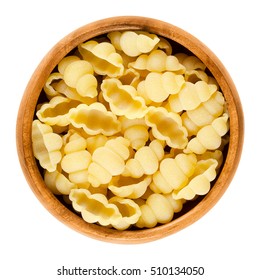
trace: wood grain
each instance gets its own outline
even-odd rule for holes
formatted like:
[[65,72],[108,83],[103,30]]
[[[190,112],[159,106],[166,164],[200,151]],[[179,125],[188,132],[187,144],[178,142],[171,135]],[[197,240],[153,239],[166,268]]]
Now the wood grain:
[[[228,187],[236,171],[240,158],[242,150],[244,133],[244,121],[241,103],[235,86],[230,76],[225,68],[218,58],[201,42],[190,34],[179,28],[168,23],[149,18],[129,16],[108,18],[88,24],[76,30],[68,35],[55,45],[43,59],[33,74],[25,90],[20,106],[17,119],[17,150],[21,166],[28,183],[38,199],[46,208],[51,213],[59,220],[73,229],[79,232],[95,239],[116,243],[140,243],[149,242],[172,234],[192,224],[208,212],[217,202],[222,196]],[[226,100],[228,109],[230,116],[230,141],[225,161],[221,172],[210,191],[205,197],[197,202],[191,209],[168,224],[149,229],[120,231],[106,228],[100,226],[87,223],[61,203],[48,189],[45,185],[32,151],[31,132],[35,109],[40,95],[45,82],[48,77],[60,60],[81,43],[94,37],[105,34],[112,31],[122,31],[125,30],[144,30],[164,37],[172,41],[176,48],[183,48],[184,51],[193,53],[204,63],[218,82]]]

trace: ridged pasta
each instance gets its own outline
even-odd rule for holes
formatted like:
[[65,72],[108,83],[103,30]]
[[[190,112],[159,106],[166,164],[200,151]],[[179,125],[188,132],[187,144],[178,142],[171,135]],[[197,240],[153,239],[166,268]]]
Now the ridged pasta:
[[100,133],[104,135],[109,136],[113,135],[120,131],[120,123],[117,118],[112,112],[108,111],[103,104],[95,102],[90,105],[82,104],[79,105],[75,108],[71,109],[68,115],[69,120],[72,125],[77,128],[82,128],[87,134],[92,135],[96,135]]
[[69,195],[71,190],[79,187],[74,183],[70,182],[68,178],[63,174],[57,170],[56,170],[52,172],[46,171],[44,175],[44,181],[46,185],[54,194],[58,194]]
[[39,161],[42,167],[50,172],[52,172],[56,170],[57,165],[60,161],[62,157],[61,151],[62,143],[62,137],[57,134],[53,132],[51,126],[42,123],[38,120],[34,120],[32,124],[32,146],[34,155]]
[[112,43],[117,49],[122,51],[126,54],[131,57],[135,57],[143,53],[147,53],[151,51],[156,45],[159,41],[159,39],[155,34],[151,34],[147,32],[141,32],[126,31],[122,32],[112,32],[108,34],[108,36]]
[[154,140],[147,146],[142,147],[136,151],[133,158],[131,158],[126,162],[125,167],[123,174],[125,176],[130,176],[134,178],[139,178],[145,174],[146,175],[151,175],[155,173],[158,168],[160,160],[162,160],[162,159],[164,155],[164,147],[162,143],[158,140]]
[[105,145],[98,148],[93,152],[92,157],[92,161],[89,166],[88,171],[88,180],[94,187],[98,187],[102,184],[106,184],[110,182],[113,176],[120,175],[123,171],[125,167],[125,161],[129,156],[129,141],[122,137],[116,137],[118,138],[111,139],[106,142]]
[[70,181],[77,184],[84,183],[88,182],[88,167],[91,161],[91,155],[86,149],[87,144],[86,143],[86,139],[77,133],[73,133],[69,138],[67,143],[64,147],[64,155],[61,161],[61,165],[62,169],[68,174]]
[[67,126],[70,122],[68,116],[70,109],[74,108],[80,104],[80,102],[75,100],[72,100],[68,98],[60,96],[56,96],[51,99],[49,103],[47,103],[43,104],[36,114],[39,120],[44,123],[50,125]]
[[129,198],[134,199],[139,198],[146,192],[147,188],[151,182],[152,179],[151,176],[144,176],[140,178],[136,179],[131,177],[122,176],[118,176],[114,178],[113,178],[109,184],[108,189],[112,191],[113,194],[119,197]]
[[164,51],[160,50],[155,50],[150,53],[141,55],[137,58],[135,62],[129,63],[129,66],[137,70],[147,70],[151,72],[158,72],[171,71],[175,73],[181,74],[185,72],[185,67],[181,64],[179,62],[176,56],[171,55],[167,55]]
[[185,82],[184,86],[183,86],[178,95],[171,95],[169,98],[168,102],[170,107],[173,112],[177,112],[178,113],[184,110],[192,110],[198,107],[201,103],[206,101],[217,91],[217,87],[214,85],[210,85],[203,81],[199,81],[194,84],[189,82]]
[[178,93],[183,85],[184,83],[184,79],[182,75],[177,75],[171,72],[166,72],[162,73],[150,72],[146,77],[144,83],[146,94],[146,95],[151,101],[156,102],[161,102],[165,101],[168,97],[169,95],[173,95]]
[[144,203],[140,205],[141,215],[139,219],[135,225],[139,228],[151,228],[155,227],[158,223],[163,224],[170,222],[173,218],[174,214],[182,210],[183,201],[181,200],[174,200],[171,196],[167,196],[162,194],[158,194],[154,193],[153,195],[152,193]]
[[84,189],[72,189],[70,193],[69,197],[72,202],[73,208],[77,211],[81,213],[82,217],[86,222],[91,223],[99,223],[100,225],[107,226],[112,223],[116,223],[120,221],[121,217],[122,217],[116,205],[112,203],[109,203],[105,195],[101,194],[91,194],[88,190]]
[[166,158],[161,161],[159,169],[153,176],[153,180],[150,187],[155,193],[162,193],[166,194],[172,192],[173,190],[177,190],[182,188],[188,183],[190,178],[194,172],[197,162],[197,157],[193,154],[188,154],[180,153],[174,158]]
[[198,132],[196,137],[192,138],[189,142],[185,151],[186,152],[190,153],[190,152],[198,154],[202,154],[206,152],[208,150],[215,150],[219,148],[221,144],[222,140],[222,136],[223,136],[228,132],[229,128],[228,121],[228,117],[227,113],[225,113],[220,117],[215,119],[212,123],[212,124],[202,127]]
[[148,126],[152,127],[152,132],[155,138],[162,140],[165,140],[167,144],[171,147],[181,149],[186,146],[188,141],[187,137],[188,133],[185,127],[183,127],[181,117],[177,114],[173,112],[168,112],[165,108],[161,107],[160,108],[150,107],[149,110],[145,116],[145,119]]
[[172,221],[175,213],[182,211],[184,203],[208,193],[223,165],[227,146],[229,142],[229,120],[228,107],[217,81],[199,58],[192,54],[174,53],[173,43],[167,39],[145,31],[121,30],[96,37],[80,44],[61,60],[46,80],[35,111],[35,119],[32,124],[32,143],[34,155],[43,169],[43,177],[47,188],[82,216],[85,221],[118,230],[149,228]]
[[142,97],[137,96],[136,89],[129,85],[122,85],[118,79],[111,78],[113,79],[107,79],[102,82],[101,88],[103,92],[103,96],[105,100],[109,103],[111,111],[115,114],[119,116],[125,116],[130,119],[137,118],[142,118],[145,114],[147,109],[144,101]]
[[214,180],[216,177],[216,169],[218,165],[218,164],[217,160],[213,159],[210,159],[206,160],[202,160],[198,162],[197,161],[196,167],[194,171],[194,173],[190,179],[189,183],[183,188],[179,190],[174,190],[172,194],[173,198],[178,200],[179,199],[191,200],[192,199],[197,195],[204,195],[208,193],[210,189],[210,182]]
[[124,116],[118,118],[121,124],[121,130],[125,138],[129,140],[130,141],[130,145],[133,149],[137,150],[145,145],[149,138],[148,127],[146,123],[145,122],[144,118],[133,119],[129,119]]
[[83,58],[87,61],[91,63],[95,72],[100,75],[107,75],[110,77],[115,77],[123,75],[124,68],[122,58],[120,54],[116,53],[115,49],[113,45],[107,42],[103,42],[99,43],[95,41],[89,41],[79,45],[78,49]]
[[117,220],[119,221],[112,221],[111,224],[113,227],[119,230],[123,230],[127,229],[132,225],[136,223],[141,215],[141,211],[138,205],[134,201],[130,199],[126,199],[118,197],[115,196],[110,199],[109,198],[109,203],[115,205],[118,209],[121,215],[120,219]]

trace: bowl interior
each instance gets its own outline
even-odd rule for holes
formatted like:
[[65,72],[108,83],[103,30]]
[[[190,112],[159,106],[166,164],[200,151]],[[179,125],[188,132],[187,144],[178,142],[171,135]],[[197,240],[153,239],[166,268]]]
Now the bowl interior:
[[[88,236],[96,239],[119,243],[139,243],[146,242],[158,239],[176,232],[195,222],[214,206],[226,190],[234,175],[239,162],[243,143],[243,114],[241,105],[238,94],[232,80],[223,65],[219,60],[205,45],[188,33],[179,28],[167,23],[157,20],[148,18],[127,16],[104,19],[84,26],[71,33],[55,45],[44,58],[35,71],[25,91],[20,107],[17,120],[17,148],[20,162],[26,178],[32,190],[43,205],[59,220],[73,229]],[[32,122],[35,117],[35,111],[36,105],[44,100],[43,87],[48,77],[63,57],[72,53],[79,44],[112,31],[122,31],[125,30],[141,30],[156,34],[165,38],[172,43],[173,54],[180,52],[197,56],[207,67],[207,73],[212,75],[217,81],[226,100],[228,110],[230,117],[230,128],[229,132],[230,140],[224,151],[224,161],[221,171],[213,182],[211,190],[206,196],[202,196],[196,200],[186,203],[183,210],[179,214],[175,214],[173,221],[164,225],[159,225],[151,229],[138,229],[121,231],[87,223],[77,214],[65,204],[46,187],[42,177],[42,169],[35,160],[32,150],[31,134],[32,126]]]

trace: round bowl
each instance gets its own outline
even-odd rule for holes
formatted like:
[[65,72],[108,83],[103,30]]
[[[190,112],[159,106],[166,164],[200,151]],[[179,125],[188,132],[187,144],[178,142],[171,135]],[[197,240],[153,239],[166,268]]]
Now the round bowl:
[[[19,109],[17,121],[17,150],[21,166],[29,185],[36,196],[46,209],[59,220],[71,228],[89,237],[104,241],[116,243],[142,243],[162,238],[168,236],[181,230],[195,222],[210,210],[222,196],[228,187],[236,171],[240,158],[242,149],[244,129],[242,108],[238,94],[232,79],[223,65],[210,49],[192,35],[181,29],[168,23],[158,20],[150,18],[131,16],[123,16],[104,19],[88,24],[72,32],[56,44],[47,54],[43,59],[33,74],[25,90]],[[215,181],[208,194],[190,203],[180,215],[176,215],[172,221],[166,224],[157,226],[150,229],[129,230],[121,231],[93,224],[89,224],[63,204],[46,186],[37,163],[33,154],[31,136],[32,124],[35,114],[35,109],[44,84],[50,74],[62,58],[68,54],[81,43],[93,38],[107,33],[113,31],[123,31],[125,30],[141,30],[151,32],[170,40],[174,46],[175,50],[191,53],[198,57],[206,66],[218,83],[225,98],[230,118],[230,138],[221,171]]]

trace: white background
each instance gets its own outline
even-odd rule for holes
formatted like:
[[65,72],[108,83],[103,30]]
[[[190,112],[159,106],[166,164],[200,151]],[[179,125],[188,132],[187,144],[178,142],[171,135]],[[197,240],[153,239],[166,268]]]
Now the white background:
[[[114,266],[119,267],[149,269],[150,266],[204,266],[206,275],[181,277],[175,276],[153,276],[134,277],[138,279],[238,279],[259,279],[260,225],[259,157],[259,134],[260,94],[259,90],[260,62],[260,48],[259,31],[260,21],[258,1],[249,0],[243,1],[164,0],[156,1],[134,0],[130,1],[110,0],[86,1],[80,0],[70,1],[66,0],[22,1],[9,0],[2,2],[0,10],[0,26],[1,34],[0,53],[1,111],[0,158],[1,162],[0,225],[0,278],[5,280],[14,279],[105,279],[109,277],[69,277],[57,276],[57,269],[63,265],[72,268],[78,266],[92,268]],[[150,243],[135,245],[118,245],[94,240],[73,231],[58,221],[39,203],[24,178],[17,156],[15,138],[16,117],[23,92],[35,68],[50,48],[66,35],[78,27],[99,19],[118,15],[137,15],[157,18],[178,26],[194,35],[208,46],[221,60],[231,75],[240,95],[245,117],[245,141],[241,161],[235,177],[223,197],[211,211],[193,225],[169,237]]]

